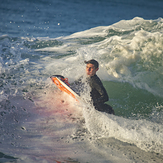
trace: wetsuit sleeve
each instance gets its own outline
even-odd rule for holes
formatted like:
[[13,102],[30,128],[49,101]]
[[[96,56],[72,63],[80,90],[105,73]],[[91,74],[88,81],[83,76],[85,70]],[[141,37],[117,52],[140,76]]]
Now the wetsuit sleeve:
[[92,95],[93,103],[96,104],[103,103],[109,100],[108,94],[107,93],[101,81],[101,80],[97,77],[93,79],[92,82]]

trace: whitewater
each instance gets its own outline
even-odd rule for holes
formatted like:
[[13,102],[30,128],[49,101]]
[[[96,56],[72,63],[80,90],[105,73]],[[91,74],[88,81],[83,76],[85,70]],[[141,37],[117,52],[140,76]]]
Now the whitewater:
[[[159,0],[130,1],[126,0],[84,0],[80,1],[76,0],[37,0],[33,1],[29,0],[1,0],[0,11],[0,126],[0,162],[5,163],[11,162],[18,163],[122,163],[141,163],[145,162],[152,163],[163,163],[163,11],[163,1]],[[115,112],[115,115],[99,112],[88,102],[90,100],[89,87],[85,86],[85,90],[81,96],[83,100],[78,102],[62,92],[61,93],[51,80],[49,76],[56,75],[62,75],[68,79],[69,83],[72,83],[85,73],[85,65],[84,60],[95,59],[101,64],[97,73],[107,91],[109,98],[108,104],[112,106]]]
[[[44,37],[11,37],[6,35],[0,36],[0,52],[1,56],[0,73],[0,82],[1,86],[0,95],[0,104],[1,108],[0,113],[0,161],[5,162],[106,162],[163,162],[163,123],[162,119],[163,115],[163,104],[162,100],[163,96],[163,52],[163,19],[161,18],[154,20],[145,20],[139,17],[129,20],[122,20],[112,25],[106,26],[100,26],[66,36],[54,38]],[[81,101],[80,104],[67,95],[59,91],[52,82],[50,78],[51,75],[59,74],[68,77],[70,84],[85,73],[85,67],[84,60],[88,60],[94,58],[100,62],[100,68],[97,74],[101,79],[110,97],[108,104],[114,108],[116,116],[96,111],[90,104]],[[89,93],[85,92],[82,96],[87,100],[89,97]]]

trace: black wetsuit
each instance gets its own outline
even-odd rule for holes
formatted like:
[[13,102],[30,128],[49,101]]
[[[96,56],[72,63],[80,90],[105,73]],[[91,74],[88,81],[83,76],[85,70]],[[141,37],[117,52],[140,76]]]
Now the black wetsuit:
[[114,111],[110,105],[104,103],[106,102],[110,99],[109,98],[107,93],[101,81],[97,75],[95,73],[95,75],[88,78],[87,79],[89,80],[87,80],[91,88],[91,91],[90,94],[93,102],[93,106],[94,104],[96,110],[109,113],[110,114],[114,114]]
[[91,88],[91,90],[90,94],[93,101],[93,103],[94,105],[101,104],[109,100],[109,98],[105,89],[101,81],[97,75],[93,75],[95,76],[92,76],[88,78],[87,79],[88,82]]
[[[91,88],[90,96],[91,96],[93,103],[94,106],[96,110],[103,112],[106,112],[110,114],[114,114],[114,111],[110,105],[104,103],[109,100],[109,99],[108,95],[101,81],[97,75],[95,74],[96,75],[87,78],[87,80],[86,80]],[[77,81],[74,83],[79,86],[78,87],[76,90],[78,89],[79,93],[78,91],[79,95],[81,90],[82,90],[83,85],[82,81],[82,77]]]

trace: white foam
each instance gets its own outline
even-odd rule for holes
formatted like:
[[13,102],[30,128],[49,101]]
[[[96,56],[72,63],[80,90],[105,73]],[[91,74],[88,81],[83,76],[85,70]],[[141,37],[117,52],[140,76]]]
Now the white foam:
[[[1,63],[1,72],[11,75],[16,75],[17,79],[13,78],[18,85],[11,87],[10,83],[5,83],[12,80],[5,78],[4,87],[0,93],[1,100],[8,99],[8,94],[16,95],[19,88],[22,89],[25,87],[27,91],[32,92],[36,90],[38,96],[41,96],[39,102],[34,99],[37,107],[29,113],[38,112],[40,117],[23,126],[28,137],[33,136],[32,143],[30,138],[26,143],[25,139],[11,140],[22,146],[18,150],[22,149],[23,146],[30,150],[34,149],[39,151],[43,148],[43,152],[54,154],[51,150],[56,150],[53,146],[60,148],[60,141],[66,150],[58,150],[56,154],[71,154],[68,156],[73,156],[75,140],[71,145],[70,152],[66,146],[71,139],[67,139],[67,135],[72,136],[76,136],[74,133],[80,124],[78,124],[76,119],[81,120],[85,119],[85,126],[91,134],[85,135],[84,148],[88,147],[86,142],[90,142],[89,147],[94,151],[93,144],[89,139],[89,137],[96,139],[99,138],[114,138],[122,141],[134,144],[141,149],[158,153],[163,154],[163,143],[162,112],[153,112],[151,122],[144,120],[131,120],[98,112],[93,107],[86,104],[79,105],[75,103],[70,99],[66,98],[66,96],[54,93],[53,85],[49,77],[56,74],[62,75],[67,77],[71,83],[85,73],[85,67],[84,60],[88,60],[93,58],[98,60],[100,64],[100,68],[97,73],[100,78],[107,81],[111,80],[118,81],[124,81],[130,83],[134,86],[148,91],[155,95],[163,96],[163,84],[162,53],[163,49],[162,42],[163,42],[162,33],[163,20],[159,19],[154,21],[150,20],[146,20],[139,18],[135,18],[132,20],[124,20],[110,26],[94,28],[86,31],[76,33],[71,36],[56,38],[64,44],[52,47],[48,47],[40,49],[27,49],[18,42],[14,42],[9,50],[14,57],[7,60],[0,58]],[[31,58],[22,59],[20,54],[28,54],[33,55],[40,55],[38,60]],[[56,54],[61,54],[59,59],[47,52],[53,52]],[[2,42],[6,45],[11,44],[7,38]],[[54,40],[49,38],[36,38],[39,40]],[[23,138],[22,130],[17,133]],[[43,51],[48,53],[44,55],[38,54]],[[71,113],[75,116],[70,119],[68,117]],[[50,140],[55,137],[57,144]],[[34,144],[36,144],[36,148],[28,148]],[[29,38],[29,41],[34,42],[35,38]],[[57,138],[63,135],[63,141]],[[70,52],[74,53],[61,58]],[[61,99],[66,101],[62,106]],[[11,144],[4,146],[9,149]],[[83,95],[87,100],[89,96]],[[19,85],[20,77],[21,71],[21,82]],[[28,92],[26,92],[26,96],[28,100]],[[15,133],[14,127],[11,131]],[[31,132],[29,136],[27,131]],[[70,121],[73,119],[75,122]],[[23,148],[24,152],[27,151]],[[13,119],[9,117],[11,121]],[[37,138],[37,132],[39,133]],[[9,135],[5,134],[10,138]]]
[[93,137],[98,138],[98,139],[104,137],[106,138],[113,137],[119,140],[130,143],[134,144],[138,147],[146,151],[154,152],[158,153],[163,154],[163,150],[162,152],[163,146],[163,126],[159,124],[151,122],[144,120],[131,120],[103,113],[97,111],[92,109],[90,110],[86,108],[85,108],[84,112],[84,116],[86,121],[86,125]]

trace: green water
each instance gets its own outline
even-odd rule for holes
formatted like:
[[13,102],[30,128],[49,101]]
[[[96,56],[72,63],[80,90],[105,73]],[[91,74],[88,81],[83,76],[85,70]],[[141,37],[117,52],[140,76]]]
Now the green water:
[[159,107],[157,106],[163,106],[163,100],[161,97],[155,96],[145,90],[144,90],[137,88],[134,87],[128,83],[114,82],[112,81],[108,82],[104,81],[103,83],[108,93],[110,99],[109,102],[106,102],[109,104],[114,108],[115,112],[116,115],[125,117],[129,118],[133,117],[138,118],[145,118],[149,119],[150,115],[155,111],[157,110],[158,112],[162,110],[157,108]]

